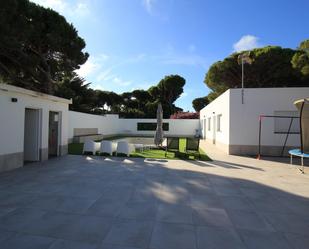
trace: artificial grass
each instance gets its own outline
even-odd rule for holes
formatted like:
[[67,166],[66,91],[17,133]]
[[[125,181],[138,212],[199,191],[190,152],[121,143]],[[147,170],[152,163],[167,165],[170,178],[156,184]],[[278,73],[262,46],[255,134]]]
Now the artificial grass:
[[[185,159],[194,160],[195,158],[200,160],[203,161],[209,161],[211,160],[206,154],[203,150],[200,149],[200,159],[198,157],[198,153],[192,153],[189,154],[185,152],[185,148],[186,142],[185,138],[180,138],[179,145],[179,152],[174,152],[168,151],[166,157],[165,154],[165,150],[161,149],[156,149],[146,150],[142,152],[134,152],[130,154],[130,157],[146,158],[165,159]],[[82,153],[83,147],[83,143],[73,143],[69,144],[68,149],[69,154],[77,155],[81,155]]]

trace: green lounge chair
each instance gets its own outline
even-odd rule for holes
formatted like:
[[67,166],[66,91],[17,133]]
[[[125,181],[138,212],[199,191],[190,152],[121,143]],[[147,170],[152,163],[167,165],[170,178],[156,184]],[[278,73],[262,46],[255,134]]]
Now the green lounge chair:
[[167,137],[167,138],[166,150],[165,157],[167,156],[167,152],[170,151],[174,152],[176,154],[178,151],[179,153],[179,138],[173,137]]
[[201,156],[199,150],[199,145],[200,139],[198,138],[186,138],[186,144],[185,151],[187,154],[191,154],[193,153],[195,157],[196,152],[197,154],[198,152],[199,158],[200,160]]

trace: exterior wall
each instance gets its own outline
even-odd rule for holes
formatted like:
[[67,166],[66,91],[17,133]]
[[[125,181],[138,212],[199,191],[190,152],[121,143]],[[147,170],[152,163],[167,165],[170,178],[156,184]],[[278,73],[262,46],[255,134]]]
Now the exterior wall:
[[[103,134],[104,137],[108,136],[119,135],[142,135],[153,136],[155,133],[155,131],[137,131],[137,122],[156,122],[156,119],[123,119],[118,117],[118,115],[108,115],[104,116],[81,113],[77,112],[69,111],[69,141],[71,142],[73,138],[74,134],[74,128],[97,128],[100,134]],[[186,120],[168,119],[164,119],[163,122],[169,122],[169,131],[164,132],[165,135],[176,136],[195,136],[195,129],[199,130],[200,128],[199,120]]]
[[74,128],[96,128],[98,129],[98,133],[103,135],[104,136],[110,136],[117,135],[119,132],[121,123],[120,123],[118,115],[106,115],[104,116],[88,114],[79,112],[69,111],[69,141],[71,142],[73,138],[74,134]]
[[[203,139],[207,140],[207,142],[215,143],[218,148],[228,153],[228,148],[230,137],[230,91],[228,90],[217,98],[216,100],[212,102],[200,111],[200,117],[201,131]],[[221,127],[220,131],[217,130],[218,120],[218,115],[222,115],[221,118]],[[208,121],[209,117],[211,120],[210,131],[208,128]]]
[[[295,100],[307,97],[309,96],[309,88],[250,88],[244,90],[244,104],[241,103],[241,89],[230,89],[230,140],[230,154],[242,154],[257,155],[258,148],[259,115],[275,115],[275,112],[280,111],[297,111],[296,107],[293,104]],[[287,134],[278,134],[274,133],[275,123],[275,118],[263,118],[262,125],[262,135],[261,139],[262,149],[262,154],[269,155],[280,155],[281,150]],[[298,147],[300,146],[299,134],[290,134],[287,143],[287,148]]]
[[[199,120],[197,119],[193,120],[177,119],[163,119],[163,123],[169,123],[169,131],[164,131],[164,135],[167,136],[194,136],[195,134],[195,129],[199,130],[200,128]],[[151,135],[151,136],[155,134],[155,131],[138,131],[137,128],[137,123],[142,122],[156,123],[158,121],[155,119],[119,119],[121,124],[120,127],[119,134],[145,135]]]
[[[60,146],[60,155],[67,154],[68,130],[68,105],[70,101],[55,97],[4,84],[0,84],[0,139],[0,171],[11,169],[23,166],[24,134],[25,108],[39,109],[41,114],[41,128],[39,145],[40,153],[40,159],[44,160],[48,158],[48,140],[49,118],[49,111],[55,111],[60,112],[61,128],[61,132],[59,144]],[[12,102],[10,98],[16,98],[18,102]]]
[[[258,151],[258,142],[259,120],[259,115],[274,115],[278,112],[296,112],[297,110],[293,103],[297,99],[305,98],[309,96],[309,88],[248,88],[244,90],[244,104],[242,104],[241,93],[241,89],[229,89],[215,100],[201,110],[200,115],[203,137],[207,140],[213,140],[213,126],[209,133],[207,124],[205,129],[203,120],[209,117],[213,118],[215,111],[215,115],[222,113],[222,121],[224,124],[221,132],[216,131],[216,144],[219,149],[224,149],[228,154],[245,155],[257,155]],[[283,144],[287,134],[279,134],[275,133],[275,118],[264,118],[262,125],[262,137],[261,141],[262,147],[262,154],[267,155],[280,155]],[[300,147],[299,134],[290,134],[288,138],[286,151],[291,148]]]

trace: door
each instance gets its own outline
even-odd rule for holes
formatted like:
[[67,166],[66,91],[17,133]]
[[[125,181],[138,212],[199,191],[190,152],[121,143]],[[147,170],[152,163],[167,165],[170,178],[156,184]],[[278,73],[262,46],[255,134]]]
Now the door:
[[48,149],[49,157],[53,157],[58,156],[59,148],[59,113],[57,112],[50,111],[49,114],[49,145]]
[[40,110],[36,109],[25,108],[25,112],[24,133],[24,161],[29,161],[27,162],[35,161],[39,161],[40,129]]
[[206,129],[206,122],[207,124],[206,120],[207,122],[206,118],[204,119],[203,120],[203,139],[206,139],[206,135],[207,129],[206,131],[207,127]]
[[216,116],[213,116],[213,144],[216,144]]

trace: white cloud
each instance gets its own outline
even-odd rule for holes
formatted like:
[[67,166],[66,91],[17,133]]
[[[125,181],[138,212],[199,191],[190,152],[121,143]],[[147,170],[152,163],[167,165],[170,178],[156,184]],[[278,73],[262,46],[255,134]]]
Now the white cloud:
[[178,99],[180,99],[184,98],[188,96],[188,93],[187,92],[183,92]]
[[115,77],[112,73],[111,75],[112,69],[113,68],[109,68],[105,70],[101,72],[100,72],[96,78],[97,81],[106,81],[110,80]]
[[119,77],[115,76],[117,77],[114,77],[112,81],[113,81],[113,83],[119,86],[125,87],[131,85],[132,83],[132,81],[128,81],[124,80]]
[[196,66],[200,66],[204,68],[207,68],[207,63],[206,59],[202,56],[196,53],[196,48],[194,44],[190,44],[185,51],[180,52],[175,49],[172,44],[168,43],[166,47],[161,54],[157,56],[153,56],[153,59],[158,61],[159,63],[173,65],[177,65]]
[[105,54],[101,54],[97,56],[90,56],[86,62],[82,65],[81,65],[80,69],[76,70],[75,72],[82,77],[84,77],[84,78],[98,72],[106,62],[109,58],[109,56]]
[[69,3],[65,0],[30,0],[33,2],[44,7],[53,9],[54,10],[66,16],[66,15],[74,17],[75,16],[81,17],[82,16],[86,16],[90,14],[89,5],[84,1],[80,0],[73,4]]
[[205,59],[202,57],[198,55],[190,55],[182,54],[184,55],[179,55],[167,56],[162,58],[162,63],[167,64],[179,65],[198,66],[206,67],[207,64]]
[[147,12],[151,14],[153,13],[154,4],[156,0],[142,0],[142,2]]
[[259,38],[255,36],[251,35],[245,35],[241,37],[240,40],[233,44],[234,51],[239,52],[239,51],[250,50],[259,47],[261,47],[261,45],[258,40],[259,40]]
[[81,68],[75,71],[78,75],[79,75],[84,78],[90,75],[96,71],[100,68],[100,64],[96,63],[94,60],[88,59],[85,64],[84,64],[80,67]]

